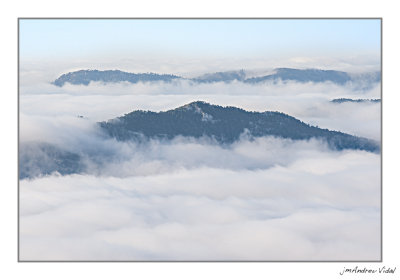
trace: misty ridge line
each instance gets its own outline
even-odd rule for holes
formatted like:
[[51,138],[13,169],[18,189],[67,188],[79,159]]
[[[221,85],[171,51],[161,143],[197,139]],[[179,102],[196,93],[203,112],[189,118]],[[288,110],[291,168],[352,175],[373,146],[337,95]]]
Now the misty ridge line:
[[187,78],[180,76],[170,74],[144,73],[132,73],[119,70],[80,70],[63,74],[51,83],[61,88],[66,83],[77,85],[88,85],[92,82],[114,83],[123,82],[135,83],[142,82],[154,82],[158,81],[169,82],[183,80],[187,80],[196,83],[210,83],[223,82],[227,83],[235,81],[251,84],[256,84],[265,82],[292,81],[303,83],[312,82],[316,83],[331,82],[338,85],[345,85],[349,83],[354,83],[367,84],[358,86],[362,89],[368,89],[374,84],[379,83],[381,79],[380,72],[371,72],[359,74],[353,74],[345,72],[333,70],[309,69],[279,68],[275,68],[272,74],[262,76],[248,77],[248,73],[244,70],[207,73],[197,77],[191,78]]

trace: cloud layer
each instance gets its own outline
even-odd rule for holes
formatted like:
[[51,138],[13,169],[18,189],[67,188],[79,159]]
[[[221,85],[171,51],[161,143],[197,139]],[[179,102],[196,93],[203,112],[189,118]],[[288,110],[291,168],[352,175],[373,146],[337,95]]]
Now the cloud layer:
[[[292,155],[293,159],[288,163],[276,163],[268,168],[249,169],[242,161],[241,152],[261,151],[268,147],[267,143],[241,143],[239,147],[234,147],[229,159],[235,168],[223,168],[217,163],[213,165],[197,163],[195,168],[180,166],[164,172],[156,166],[165,168],[172,164],[170,160],[148,162],[139,167],[139,174],[122,164],[120,172],[131,170],[132,176],[111,176],[106,174],[100,177],[89,175],[52,176],[31,180],[23,180],[20,184],[21,214],[20,221],[21,259],[26,260],[360,260],[378,260],[380,256],[380,155],[363,152],[354,152],[303,151],[307,156]],[[208,147],[201,147],[206,161],[223,156],[223,152]],[[255,155],[261,161],[272,161],[271,155],[267,152]],[[274,158],[278,161],[286,156],[280,151],[275,151]],[[286,145],[287,153],[298,150],[298,146]],[[195,154],[194,149],[184,148],[188,157]],[[171,153],[170,159],[177,160]],[[146,172],[146,167],[153,172]]]
[[322,128],[332,129],[370,138],[380,141],[380,104],[358,103],[334,104],[328,101],[335,98],[380,98],[380,86],[366,91],[359,91],[350,86],[338,86],[330,83],[314,84],[285,83],[254,85],[238,83],[193,84],[189,82],[170,83],[108,84],[93,83],[86,87],[69,85],[59,88],[49,84],[41,78],[42,73],[28,72],[22,82],[20,92],[20,147],[33,142],[45,142],[81,156],[81,161],[86,166],[85,173],[61,176],[56,174],[20,181],[20,255],[22,260],[328,260],[380,260],[380,155],[359,151],[331,151],[320,141],[295,141],[264,137],[251,141],[245,137],[231,145],[221,146],[208,139],[194,139],[178,137],[171,141],[150,141],[146,143],[124,143],[104,137],[95,122],[113,118],[137,109],[158,111],[172,109],[196,100],[201,100],[220,105],[229,105],[257,111],[280,111]]

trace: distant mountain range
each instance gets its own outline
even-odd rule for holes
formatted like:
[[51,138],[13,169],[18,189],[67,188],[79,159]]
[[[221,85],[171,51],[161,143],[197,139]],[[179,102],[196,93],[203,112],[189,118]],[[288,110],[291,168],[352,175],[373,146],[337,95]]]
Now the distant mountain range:
[[271,136],[297,140],[307,140],[313,138],[321,139],[327,142],[330,148],[337,150],[350,149],[364,150],[374,152],[379,152],[380,147],[375,141],[335,131],[324,129],[309,125],[295,118],[280,112],[251,112],[235,107],[223,107],[198,101],[175,109],[163,112],[134,111],[121,117],[100,123],[101,127],[111,136],[121,141],[133,140],[138,141],[150,138],[172,139],[178,135],[197,138],[205,136],[213,139],[222,144],[228,144],[238,140],[243,133],[251,137]]
[[341,98],[337,98],[339,99],[334,99],[330,101],[333,103],[367,103],[380,103],[381,101],[381,99],[359,99]]
[[75,85],[89,85],[90,81],[108,83],[127,82],[133,83],[144,82],[158,82],[156,81],[170,82],[176,80],[188,80],[197,83],[204,83],[227,82],[237,81],[251,84],[284,81],[282,82],[293,81],[303,83],[312,82],[316,83],[327,82],[331,82],[335,84],[342,85],[349,83],[353,83],[360,84],[360,88],[369,88],[374,84],[380,82],[381,78],[380,72],[367,73],[355,75],[340,71],[333,70],[305,69],[277,68],[272,74],[256,77],[248,77],[245,70],[209,73],[193,78],[185,78],[180,76],[167,74],[143,73],[138,74],[125,72],[118,70],[81,70],[67,73],[62,75],[53,82],[54,85],[61,87],[68,83]]

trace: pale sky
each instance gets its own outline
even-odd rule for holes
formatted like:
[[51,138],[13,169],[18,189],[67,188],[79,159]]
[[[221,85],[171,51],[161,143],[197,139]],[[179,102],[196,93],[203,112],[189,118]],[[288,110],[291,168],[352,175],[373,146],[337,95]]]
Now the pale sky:
[[72,59],[104,57],[150,57],[154,56],[177,57],[181,56],[192,57],[233,57],[238,58],[255,57],[296,56],[365,55],[380,56],[380,36],[381,21],[377,19],[337,19],[332,20],[324,19],[320,20],[270,19],[232,19],[228,20],[192,19],[171,19],[167,20],[141,19],[132,20],[120,19],[92,20],[32,19],[20,19],[19,23],[20,49],[20,59],[47,59],[51,58],[66,59]]

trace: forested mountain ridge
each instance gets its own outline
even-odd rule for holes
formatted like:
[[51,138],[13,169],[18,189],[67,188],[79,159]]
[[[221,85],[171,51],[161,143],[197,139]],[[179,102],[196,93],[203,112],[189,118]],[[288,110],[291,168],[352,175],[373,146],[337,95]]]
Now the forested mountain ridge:
[[137,140],[152,138],[171,139],[177,136],[192,137],[209,137],[223,144],[228,144],[238,140],[244,132],[250,137],[272,136],[297,140],[307,140],[313,138],[324,140],[328,143],[329,147],[336,150],[351,149],[379,152],[380,148],[379,144],[372,140],[326,129],[322,129],[305,123],[289,115],[278,112],[251,112],[235,107],[224,107],[200,101],[196,101],[178,108],[164,112],[134,111],[118,118],[99,123],[100,127],[110,136],[122,141]]

